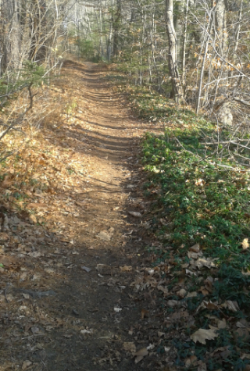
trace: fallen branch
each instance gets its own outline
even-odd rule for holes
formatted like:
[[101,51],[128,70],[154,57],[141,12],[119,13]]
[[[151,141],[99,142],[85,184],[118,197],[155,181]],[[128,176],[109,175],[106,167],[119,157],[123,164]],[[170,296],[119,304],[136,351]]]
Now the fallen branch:
[[240,99],[236,97],[233,98],[233,99],[238,102],[249,107],[250,107],[250,103]]

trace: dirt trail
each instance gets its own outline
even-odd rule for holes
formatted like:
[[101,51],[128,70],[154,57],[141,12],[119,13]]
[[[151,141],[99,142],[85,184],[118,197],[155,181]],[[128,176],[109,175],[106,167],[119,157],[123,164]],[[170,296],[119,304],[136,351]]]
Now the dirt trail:
[[[105,80],[102,69],[91,64],[87,64],[86,69],[69,62],[65,64],[64,72],[70,80],[71,72],[74,79],[80,78],[82,87],[80,91],[87,104],[83,107],[78,107],[78,116],[86,109],[81,127],[77,128],[83,136],[82,159],[84,164],[89,157],[91,163],[86,180],[78,197],[78,202],[87,202],[87,208],[83,208],[74,229],[74,253],[69,259],[68,264],[74,267],[69,270],[70,274],[55,291],[60,292],[59,299],[51,303],[50,310],[64,321],[64,330],[59,329],[51,334],[51,341],[43,354],[48,370],[124,370],[135,369],[133,357],[125,352],[122,348],[124,342],[134,341],[129,334],[129,330],[140,314],[138,307],[128,296],[129,286],[133,279],[133,273],[130,266],[135,266],[137,253],[143,245],[140,236],[131,235],[137,221],[132,217],[128,217],[127,210],[128,204],[132,205],[130,210],[137,211],[139,201],[135,192],[131,192],[140,180],[137,165],[138,138],[141,133],[140,123],[132,118],[122,98],[113,92]],[[84,266],[92,270],[86,273]],[[75,136],[69,131],[66,136]],[[77,82],[71,80],[75,87]]]
[[[67,121],[49,122],[43,131],[46,148],[42,150],[49,154],[39,153],[38,164],[43,164],[45,173],[55,174],[56,192],[33,189],[32,197],[36,199],[27,206],[38,210],[37,216],[46,215],[45,229],[19,214],[9,215],[9,230],[12,236],[1,233],[1,243],[5,243],[5,249],[1,259],[4,265],[0,295],[0,313],[2,320],[0,327],[3,335],[0,339],[0,370],[51,370],[64,371],[135,370],[160,369],[155,353],[150,356],[150,349],[135,364],[135,352],[148,346],[154,341],[153,334],[161,327],[152,314],[152,320],[146,317],[149,309],[154,310],[156,304],[150,292],[136,293],[134,289],[137,281],[138,287],[151,287],[152,279],[150,275],[144,277],[145,262],[144,249],[147,244],[147,234],[141,224],[143,219],[132,216],[129,212],[144,213],[146,205],[140,194],[141,176],[138,153],[139,149],[138,140],[147,127],[133,117],[123,97],[112,89],[112,83],[100,66],[89,64],[79,64],[69,61],[64,64],[61,77],[51,88],[60,93],[67,105]],[[69,166],[66,170],[49,161],[54,153],[60,153],[60,157],[78,166],[77,174]]]

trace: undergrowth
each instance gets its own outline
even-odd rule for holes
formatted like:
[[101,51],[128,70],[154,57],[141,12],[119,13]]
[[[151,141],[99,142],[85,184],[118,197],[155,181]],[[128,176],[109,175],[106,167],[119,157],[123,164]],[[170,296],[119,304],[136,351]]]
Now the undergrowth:
[[[207,264],[199,266],[192,273],[185,271],[185,290],[197,292],[193,297],[184,299],[189,312],[195,317],[195,326],[188,331],[191,333],[200,328],[209,329],[211,324],[211,318],[226,319],[227,327],[219,330],[219,335],[216,340],[207,340],[205,345],[193,341],[185,348],[181,341],[173,340],[179,353],[176,365],[185,368],[184,358],[193,353],[202,361],[209,350],[211,356],[207,364],[208,370],[245,370],[249,361],[249,334],[248,330],[241,336],[237,336],[237,321],[248,318],[250,314],[250,297],[249,293],[250,277],[249,227],[250,209],[249,199],[250,191],[250,173],[244,165],[250,163],[248,150],[244,149],[244,161],[241,165],[217,142],[230,140],[231,130],[221,127],[195,115],[191,110],[180,108],[160,95],[142,87],[127,87],[131,104],[138,116],[152,122],[161,122],[165,134],[159,135],[147,133],[143,141],[143,162],[145,170],[148,174],[148,182],[144,184],[145,194],[154,200],[154,219],[151,224],[154,232],[162,244],[162,249],[153,252],[159,255],[156,264],[163,260],[171,265],[172,278],[169,283],[169,290],[176,284],[176,277],[195,263],[188,251],[195,245]],[[227,349],[226,357],[212,357],[217,348]],[[212,276],[210,288],[203,283]],[[241,140],[248,140],[249,136],[245,133],[240,136]],[[170,294],[168,298],[178,300],[178,296]],[[225,303],[233,303],[234,307],[229,308]],[[166,313],[170,312],[166,301]],[[203,309],[198,309],[203,302]],[[204,303],[214,303],[209,305]]]

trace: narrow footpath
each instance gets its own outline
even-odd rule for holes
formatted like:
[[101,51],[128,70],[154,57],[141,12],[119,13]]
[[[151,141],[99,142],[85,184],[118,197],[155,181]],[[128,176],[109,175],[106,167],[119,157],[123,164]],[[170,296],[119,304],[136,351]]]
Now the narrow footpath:
[[61,74],[66,76],[73,90],[78,90],[86,102],[83,107],[78,107],[77,116],[82,122],[76,126],[72,123],[66,131],[67,143],[73,149],[80,152],[84,164],[89,161],[88,171],[77,196],[77,201],[81,208],[79,214],[73,222],[73,254],[67,257],[68,263],[73,268],[68,270],[68,276],[57,289],[61,293],[57,301],[51,303],[50,310],[67,324],[63,331],[60,328],[50,333],[51,341],[46,348],[44,356],[48,370],[66,371],[81,370],[88,371],[103,370],[137,370],[132,353],[136,349],[124,349],[123,344],[127,342],[133,343],[133,328],[130,329],[141,315],[137,305],[129,298],[129,292],[134,290],[129,286],[133,281],[135,264],[139,257],[139,253],[144,244],[140,236],[136,235],[136,227],[141,221],[128,214],[128,210],[140,212],[140,201],[137,196],[136,191],[140,182],[140,174],[138,170],[138,140],[142,132],[142,125],[132,117],[122,97],[112,91],[111,87],[105,79],[106,71],[99,67],[88,63],[85,67],[67,62]]
[[[46,215],[45,231],[16,215],[9,218],[9,227],[19,240],[18,248],[6,248],[7,259],[12,259],[10,264],[6,259],[0,302],[2,320],[1,357],[0,370],[96,371],[107,370],[133,371],[142,370],[169,370],[159,358],[157,347],[161,342],[163,324],[158,316],[151,315],[157,307],[152,287],[159,285],[150,272],[151,262],[147,260],[145,247],[151,242],[143,216],[148,208],[148,202],[142,198],[142,175],[139,157],[139,141],[144,132],[151,129],[133,117],[124,97],[115,91],[104,67],[90,63],[82,64],[66,61],[59,78],[52,89],[60,93],[66,103],[67,111],[62,123],[58,121],[48,123],[44,130],[47,143],[55,150],[62,150],[71,159],[72,167],[67,170],[77,178],[74,166],[79,168],[79,179],[71,185],[70,179],[56,192],[34,191],[37,198],[29,207],[42,208],[39,215]],[[18,267],[18,273],[6,273],[8,265]],[[38,238],[30,244],[30,236],[35,227]],[[41,164],[48,163],[47,155],[42,155]],[[53,170],[62,175],[62,170],[53,165]],[[50,168],[46,164],[45,173]],[[17,230],[15,223],[19,223]]]

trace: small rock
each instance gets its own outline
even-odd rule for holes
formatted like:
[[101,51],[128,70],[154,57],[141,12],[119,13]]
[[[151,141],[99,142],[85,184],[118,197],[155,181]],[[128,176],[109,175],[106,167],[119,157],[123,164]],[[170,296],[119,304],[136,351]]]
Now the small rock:
[[139,212],[129,211],[128,213],[132,216],[136,217],[137,218],[141,218],[142,216],[143,215]]
[[92,270],[91,269],[85,266],[83,266],[80,268],[88,273]]
[[83,330],[82,330],[79,332],[83,335],[88,334],[92,334],[93,332],[93,330],[89,329],[91,330],[85,329]]

